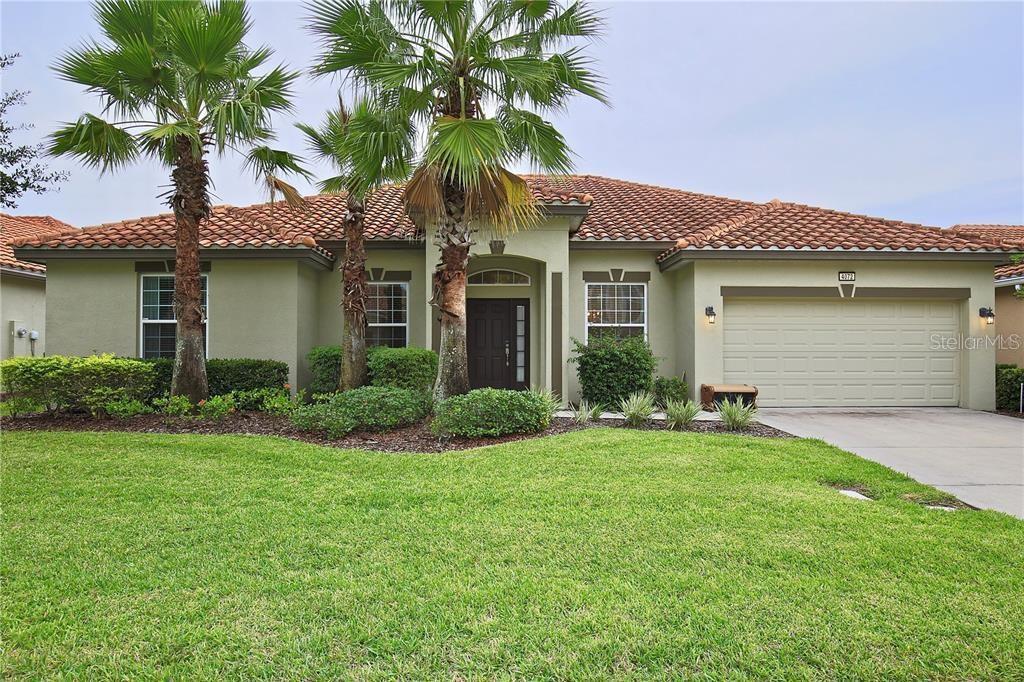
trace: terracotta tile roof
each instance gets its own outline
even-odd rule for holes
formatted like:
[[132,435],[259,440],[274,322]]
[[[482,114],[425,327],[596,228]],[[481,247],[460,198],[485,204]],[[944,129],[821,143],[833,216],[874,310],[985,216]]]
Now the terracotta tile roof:
[[705,229],[744,212],[757,205],[750,202],[592,175],[547,176],[527,175],[526,179],[532,184],[545,184],[555,189],[581,194],[592,199],[592,204],[585,219],[573,238],[579,241],[673,241],[696,230]]
[[658,256],[659,261],[683,250],[695,251],[717,249],[747,250],[752,249],[787,250],[906,251],[1005,252],[1013,249],[996,238],[978,234],[959,234],[955,231],[837,211],[782,201],[775,199],[703,230],[697,230],[678,240],[675,247]]
[[[651,241],[676,242],[676,246],[659,256],[659,261],[682,249],[805,249],[951,251],[1008,251],[995,236],[971,234],[852,214],[775,200],[762,204],[590,175],[547,176],[525,175],[536,197],[549,205],[587,206],[587,213],[572,241]],[[201,228],[201,248],[315,248],[328,257],[331,243],[343,240],[344,197],[340,195],[308,196],[305,210],[293,210],[282,202],[241,207],[218,206]],[[23,240],[26,246],[54,248],[174,248],[174,221],[171,213],[87,228],[69,235]],[[402,185],[392,185],[377,191],[369,201],[366,223],[368,240],[401,240],[422,238],[418,230],[402,209]]]
[[1024,262],[1019,263],[1013,263],[1000,265],[995,268],[995,279],[997,282],[1001,280],[1020,278],[1024,278]]
[[[200,248],[314,248],[328,256],[329,252],[319,248],[310,232],[289,224],[280,226],[267,219],[271,212],[280,210],[285,204],[275,204],[274,208],[260,204],[258,210],[215,205],[210,219],[202,223],[200,229]],[[104,248],[173,248],[175,243],[175,220],[172,212],[81,229],[68,234],[23,238],[15,241],[15,246],[75,249]]]
[[18,216],[0,213],[0,266],[35,273],[45,273],[45,265],[19,260],[15,258],[11,242],[22,239],[27,239],[42,235],[52,235],[63,234],[76,231],[75,227],[49,216]]
[[960,235],[965,236],[992,238],[1007,243],[1024,246],[1024,225],[973,224],[957,224],[948,229]]

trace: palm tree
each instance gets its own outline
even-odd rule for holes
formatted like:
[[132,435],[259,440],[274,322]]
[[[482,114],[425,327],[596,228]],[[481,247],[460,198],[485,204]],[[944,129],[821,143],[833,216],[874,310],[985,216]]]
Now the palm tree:
[[438,400],[469,390],[466,344],[466,272],[474,231],[484,226],[501,234],[531,225],[540,215],[526,182],[505,168],[522,159],[549,173],[564,173],[571,170],[570,152],[561,133],[537,113],[561,110],[574,95],[584,95],[605,102],[600,80],[580,47],[567,44],[599,35],[603,26],[599,15],[580,1],[566,7],[554,1],[462,0],[404,2],[384,0],[315,0],[310,7],[310,30],[320,39],[322,48],[313,71],[317,74],[343,73],[370,94],[379,108],[405,112],[425,140],[419,163],[404,193],[406,209],[415,220],[434,222],[440,261],[434,272],[432,302],[441,313],[440,362],[434,392]]
[[97,0],[92,7],[105,41],[88,43],[61,56],[54,67],[59,76],[101,97],[102,115],[86,114],[50,135],[50,154],[71,156],[104,172],[119,169],[143,157],[155,158],[171,169],[172,188],[165,194],[176,220],[174,308],[177,322],[175,358],[171,392],[198,401],[208,396],[204,354],[199,257],[199,226],[211,213],[208,154],[233,151],[246,154],[246,165],[269,183],[272,202],[275,191],[281,191],[289,202],[301,201],[296,191],[277,177],[279,171],[303,172],[296,157],[263,144],[272,139],[271,114],[291,109],[291,87],[298,75],[279,66],[256,74],[273,54],[268,47],[251,49],[243,42],[251,24],[244,1],[223,0],[209,5],[198,0],[151,2],[144,0]]
[[341,173],[319,183],[321,192],[346,194],[346,213],[344,222],[345,256],[342,265],[342,301],[344,320],[340,389],[345,390],[363,385],[366,381],[367,365],[365,336],[366,324],[366,254],[364,240],[364,221],[367,201],[373,190],[388,182],[400,182],[408,177],[413,148],[412,129],[407,118],[376,109],[366,100],[358,101],[353,111],[349,111],[340,99],[338,110],[329,112],[319,129],[305,124],[296,124],[304,133],[311,149],[317,157],[331,162]]

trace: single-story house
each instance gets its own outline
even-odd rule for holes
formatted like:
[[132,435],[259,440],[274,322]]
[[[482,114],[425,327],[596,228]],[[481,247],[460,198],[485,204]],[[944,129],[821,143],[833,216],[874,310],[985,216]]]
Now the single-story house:
[[0,344],[0,359],[16,356],[40,355],[44,353],[46,340],[45,323],[46,268],[42,263],[21,260],[15,257],[11,243],[18,239],[25,239],[43,235],[63,234],[75,230],[72,226],[49,216],[16,216],[0,212],[0,314],[3,338]]
[[[996,362],[1002,364],[1013,364],[1024,368],[1024,297],[1019,296],[1017,292],[1024,288],[1024,262],[1002,264],[995,268],[995,306],[999,313],[995,322],[995,331],[1001,338],[996,350]],[[959,234],[997,239],[1005,243],[1015,244],[1020,253],[1024,254],[1024,225],[972,224],[958,224],[951,228]]]
[[[758,386],[762,406],[953,406],[993,408],[995,350],[982,342],[994,333],[981,310],[994,307],[993,266],[1007,261],[1012,248],[995,239],[775,200],[757,203],[589,175],[526,177],[544,210],[544,222],[534,229],[503,238],[481,232],[472,252],[468,285],[468,333],[472,385],[547,387],[574,401],[580,393],[571,359],[574,339],[584,341],[595,332],[645,335],[660,360],[659,374],[686,376],[694,393],[701,383],[748,383]],[[344,199],[328,195],[311,197],[304,212],[282,205],[218,206],[202,231],[202,261],[207,301],[207,345],[209,357],[263,357],[286,361],[299,387],[309,382],[306,354],[313,346],[339,343],[342,329],[340,261]],[[173,355],[173,216],[164,214],[20,242],[18,258],[48,264],[48,352],[77,354],[103,352],[148,357]],[[379,190],[368,203],[369,340],[377,344],[438,347],[440,321],[428,302],[432,271],[439,257],[431,225],[420,229],[403,214],[401,186]]]

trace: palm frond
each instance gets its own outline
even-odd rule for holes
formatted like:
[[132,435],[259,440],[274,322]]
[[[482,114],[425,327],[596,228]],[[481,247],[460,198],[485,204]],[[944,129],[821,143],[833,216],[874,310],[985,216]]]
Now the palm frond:
[[139,155],[139,143],[132,134],[121,128],[90,114],[84,114],[74,123],[65,125],[49,136],[48,153],[55,156],[65,155],[73,157],[88,166],[100,168],[101,172],[122,167],[136,160]]
[[248,151],[244,165],[244,169],[251,171],[257,178],[288,174],[295,174],[307,178],[311,176],[310,172],[302,165],[304,159],[292,153],[284,150],[273,149],[267,146],[256,146]]
[[541,171],[558,174],[566,174],[572,171],[572,162],[568,146],[562,134],[551,124],[534,113],[512,107],[502,107],[498,112],[496,118],[504,129],[511,159],[525,158]]

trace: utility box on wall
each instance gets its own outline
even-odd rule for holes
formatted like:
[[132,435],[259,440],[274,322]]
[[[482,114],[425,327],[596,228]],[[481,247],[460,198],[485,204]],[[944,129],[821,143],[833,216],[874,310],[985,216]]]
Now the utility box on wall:
[[7,346],[7,356],[10,357],[30,355],[30,331],[26,322],[19,320],[9,320],[5,343]]

